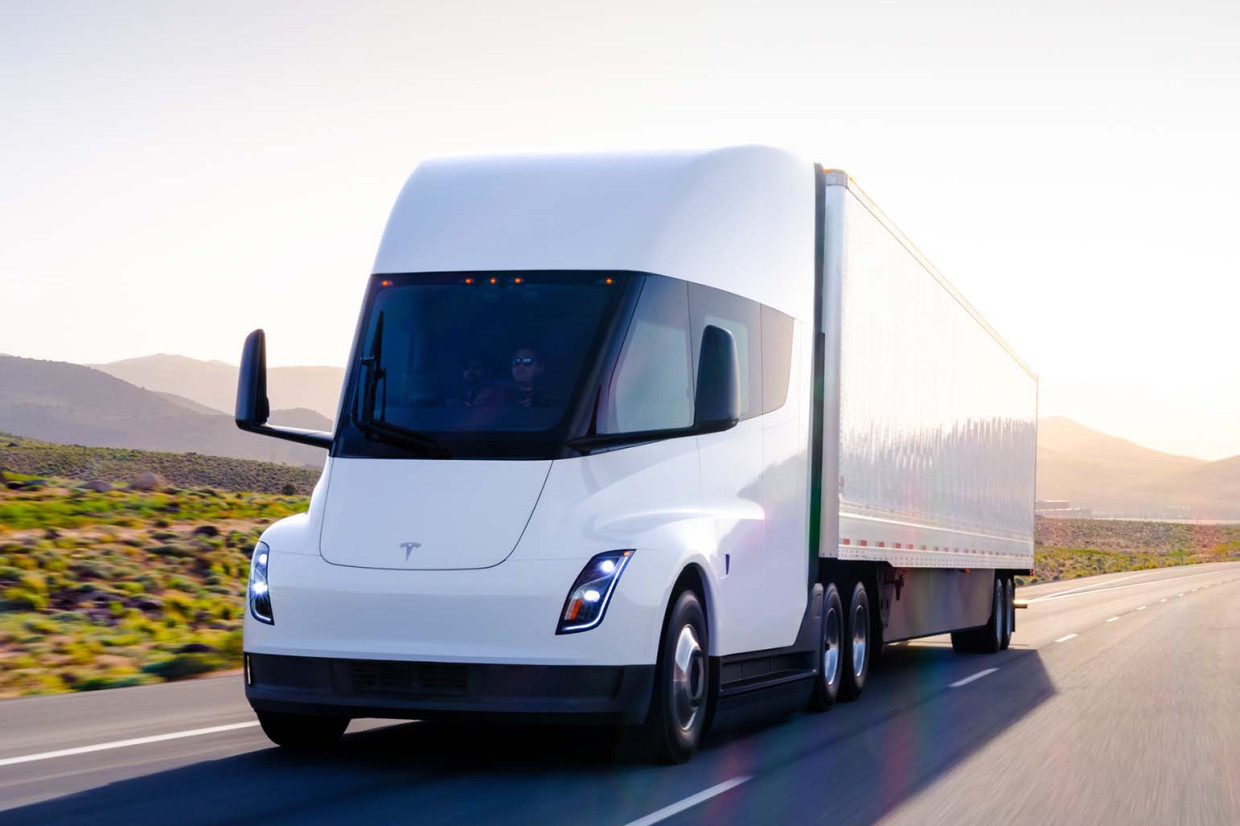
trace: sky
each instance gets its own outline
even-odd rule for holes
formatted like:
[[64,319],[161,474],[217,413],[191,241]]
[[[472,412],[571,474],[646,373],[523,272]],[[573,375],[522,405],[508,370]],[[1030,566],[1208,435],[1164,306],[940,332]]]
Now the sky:
[[246,332],[266,328],[270,364],[343,364],[385,218],[403,181],[422,158],[443,154],[776,144],[850,174],[1041,376],[1041,415],[1067,415],[1091,427],[1161,450],[1211,459],[1240,454],[1240,249],[1233,230],[1240,215],[1240,5],[1233,2],[915,2],[811,3],[365,2],[0,2],[0,353],[92,364],[161,352],[236,362]]

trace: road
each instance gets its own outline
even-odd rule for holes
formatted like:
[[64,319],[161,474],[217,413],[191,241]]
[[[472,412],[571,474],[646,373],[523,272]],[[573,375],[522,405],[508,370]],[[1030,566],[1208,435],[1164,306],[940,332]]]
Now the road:
[[0,702],[0,821],[5,824],[112,823],[315,823],[349,821],[433,823],[589,823],[593,826],[710,823],[1240,823],[1240,564],[1227,563],[1114,575],[1024,588],[1012,649],[997,655],[955,655],[945,637],[890,647],[860,702],[839,705],[827,714],[782,717],[755,728],[714,733],[688,766],[658,767],[616,759],[611,738],[582,729],[476,729],[416,723],[355,722],[338,750],[323,756],[289,755],[269,746],[245,703],[238,677]]

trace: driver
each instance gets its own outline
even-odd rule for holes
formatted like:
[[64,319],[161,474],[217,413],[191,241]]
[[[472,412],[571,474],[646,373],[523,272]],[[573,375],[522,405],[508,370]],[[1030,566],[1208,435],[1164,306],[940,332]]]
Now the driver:
[[514,353],[512,360],[511,375],[520,392],[515,404],[519,406],[527,407],[535,404],[536,382],[545,370],[545,366],[541,360],[536,349],[531,346],[521,346]]

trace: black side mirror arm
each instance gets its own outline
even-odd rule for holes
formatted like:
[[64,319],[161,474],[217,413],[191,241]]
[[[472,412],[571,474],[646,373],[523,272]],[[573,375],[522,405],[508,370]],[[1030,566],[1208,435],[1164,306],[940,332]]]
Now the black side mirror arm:
[[265,333],[262,329],[251,332],[245,341],[239,373],[235,418],[235,422],[239,429],[275,438],[327,449],[331,447],[333,439],[332,434],[319,431],[268,425],[270,410],[266,387]]

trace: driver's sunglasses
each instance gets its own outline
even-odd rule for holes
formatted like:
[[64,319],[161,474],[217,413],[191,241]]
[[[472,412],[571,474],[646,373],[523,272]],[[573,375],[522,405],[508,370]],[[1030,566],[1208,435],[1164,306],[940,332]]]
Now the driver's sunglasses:
[[512,366],[531,366],[538,360],[534,357],[514,357],[512,360]]

